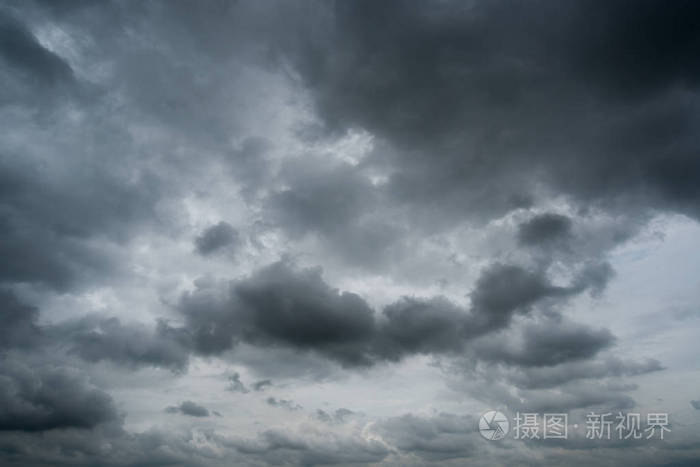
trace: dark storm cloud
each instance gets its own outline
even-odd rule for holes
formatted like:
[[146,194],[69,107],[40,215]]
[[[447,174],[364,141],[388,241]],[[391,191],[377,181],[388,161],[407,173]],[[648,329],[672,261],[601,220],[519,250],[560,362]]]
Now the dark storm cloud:
[[340,294],[330,288],[320,279],[320,275],[304,275],[297,277],[287,271],[274,271],[272,277],[257,277],[263,281],[252,281],[237,285],[236,293],[242,304],[244,316],[251,326],[243,333],[249,341],[262,344],[285,344],[301,349],[316,349],[342,360],[351,362],[357,359],[361,362],[357,350],[373,331],[373,322],[372,311],[359,296],[345,292]]
[[165,412],[174,414],[178,413],[189,416],[196,417],[207,417],[210,415],[209,410],[202,406],[192,401],[185,401],[176,406],[170,406],[165,409]]
[[64,161],[62,166],[52,166],[17,154],[2,153],[0,157],[0,179],[4,181],[0,194],[0,253],[4,259],[0,272],[0,281],[10,283],[30,283],[43,284],[62,290],[79,285],[97,277],[106,277],[115,269],[114,260],[100,241],[120,243],[131,235],[130,230],[141,222],[148,222],[158,190],[156,181],[144,173],[129,181],[127,171],[98,165],[84,166],[79,158]]
[[[477,457],[470,417],[407,415],[378,424],[386,443],[369,438],[266,429],[257,439],[227,441],[210,431],[126,433],[110,396],[92,385],[76,369],[25,364],[23,354],[57,349],[52,359],[79,363],[105,361],[131,368],[156,366],[183,373],[192,354],[210,357],[262,348],[251,365],[297,376],[334,362],[346,367],[360,367],[418,355],[468,359],[485,372],[470,374],[495,404],[535,411],[633,407],[629,387],[610,380],[662,370],[659,361],[633,362],[605,355],[615,341],[609,331],[555,320],[566,301],[586,291],[599,294],[614,274],[604,255],[635,232],[655,210],[671,210],[700,218],[700,136],[698,5],[694,2],[614,1],[592,5],[582,2],[417,2],[392,0],[325,3],[187,2],[10,2],[0,8],[0,125],[3,129],[0,159],[0,411],[0,462],[21,465],[308,465],[377,463],[400,451],[413,463]],[[63,295],[46,310],[60,309],[97,281],[118,294],[125,290],[108,280],[120,271],[138,280],[130,242],[141,233],[179,241],[189,210],[178,203],[194,194],[203,203],[220,195],[203,172],[225,172],[264,230],[279,229],[281,243],[317,240],[323,253],[345,265],[386,273],[423,244],[420,235],[474,220],[491,220],[513,210],[534,209],[514,234],[521,247],[538,260],[535,268],[502,263],[488,257],[465,307],[441,298],[404,297],[377,311],[357,294],[338,291],[324,281],[319,270],[296,270],[281,262],[224,285],[201,282],[175,305],[185,325],[157,322],[155,327],[95,316],[49,325],[20,291]],[[280,148],[260,109],[269,105],[280,116],[289,110],[273,99],[277,78],[311,100],[317,114],[297,132],[309,145],[331,143],[350,129],[365,129],[374,139],[374,150],[356,165],[296,154],[295,144]],[[193,248],[213,263],[217,253],[239,246],[239,233],[224,221],[201,232]],[[626,224],[604,240],[589,238],[584,228],[590,212],[602,212]],[[573,278],[563,286],[546,267],[560,260]],[[208,409],[188,400],[173,409],[185,415],[208,415]],[[495,346],[488,340],[503,333],[517,337],[507,346]],[[550,201],[570,204],[574,214],[558,215]],[[228,382],[233,391],[248,391],[236,373]],[[264,379],[248,386],[257,391],[268,385]],[[658,452],[642,462],[661,464]],[[555,462],[570,466],[566,451]],[[677,458],[662,450],[663,463]]]
[[538,215],[520,225],[518,229],[518,238],[521,243],[528,245],[546,244],[564,238],[570,234],[572,222],[570,218],[559,214],[551,213],[547,213]]
[[66,428],[92,428],[99,424],[119,420],[119,415],[112,399],[108,394],[89,384],[84,375],[72,368],[30,366],[12,357],[4,357],[0,364],[0,430],[39,431]]
[[[93,316],[40,328],[34,326],[30,312],[25,324],[37,334],[41,332],[88,362],[108,361],[129,367],[156,366],[180,372],[186,369],[191,352],[206,355],[220,354],[243,342],[253,346],[269,348],[281,347],[303,352],[310,351],[347,367],[371,365],[381,361],[395,361],[414,354],[460,354],[473,339],[507,327],[515,313],[526,313],[538,302],[563,300],[586,289],[586,280],[577,279],[572,287],[552,286],[542,273],[500,264],[485,268],[471,293],[472,305],[467,309],[456,305],[443,298],[420,299],[405,297],[387,306],[377,315],[361,297],[348,292],[339,292],[324,282],[319,269],[298,270],[281,261],[264,268],[247,278],[221,285],[202,282],[194,293],[184,294],[178,307],[186,319],[186,327],[176,327],[159,320],[154,329],[136,323],[123,323],[117,318]],[[499,359],[523,365],[550,365],[565,360],[580,359],[596,353],[586,348],[608,343],[604,334],[578,335],[574,332],[561,336],[534,329],[528,331],[526,343],[537,342],[530,355],[531,361],[515,361],[514,355],[500,355]],[[235,374],[231,382],[231,390],[248,390]],[[581,344],[567,349],[560,348],[565,341]],[[538,332],[546,337],[531,339]],[[271,383],[260,381],[260,388]],[[494,359],[496,354],[484,352]]]
[[188,363],[191,345],[188,334],[181,329],[171,327],[163,321],[159,321],[154,331],[139,323],[123,323],[116,317],[109,318],[89,317],[78,321],[56,326],[47,331],[60,342],[67,342],[70,346],[70,351],[87,361],[94,362],[105,360],[129,367],[153,366],[167,368],[177,372],[184,371]]
[[700,410],[700,400],[691,400],[690,403],[693,408],[697,410]]
[[534,272],[526,270],[519,266],[496,264],[489,267],[483,271],[470,295],[478,324],[488,330],[501,328],[508,324],[510,318],[515,311],[527,311],[529,307],[539,300],[546,298],[566,297],[575,293],[575,289],[554,286],[549,283],[542,272]]
[[[129,237],[135,225],[152,217],[157,183],[141,166],[128,167],[126,159],[110,163],[112,153],[124,154],[129,141],[122,128],[109,128],[112,123],[105,117],[102,96],[88,83],[77,79],[66,60],[40,43],[16,7],[0,8],[0,62],[2,66],[0,99],[4,105],[0,116],[5,131],[0,162],[0,253],[4,260],[0,272],[1,282],[41,284],[64,290],[97,277],[105,277],[115,266],[103,243],[119,242]],[[68,110],[84,119],[77,134],[70,119],[65,118]],[[37,19],[32,4],[26,2],[27,18]]]
[[296,273],[283,263],[276,263],[260,271],[250,278],[230,285],[228,296],[222,301],[216,299],[217,291],[202,290],[182,297],[180,308],[187,319],[188,329],[192,332],[196,349],[203,354],[218,353],[230,349],[239,338],[260,345],[283,345],[302,350],[317,350],[335,359],[352,364],[360,364],[365,360],[362,349],[374,330],[374,320],[372,311],[362,298],[352,293],[340,293],[327,285],[321,278],[319,270],[310,269]]
[[[232,121],[231,94],[224,96],[213,90],[247,96],[251,88],[234,93],[235,85],[219,86],[223,80],[228,84],[237,73],[227,71],[201,73],[204,63],[194,64],[179,54],[191,53],[196,38],[177,30],[175,18],[177,9],[158,5],[104,3],[98,7],[87,2],[60,6],[29,2],[11,2],[0,10],[0,100],[2,104],[3,148],[0,159],[0,254],[5,260],[0,268],[0,282],[48,285],[63,291],[107,278],[124,263],[112,251],[121,248],[142,231],[155,225],[172,228],[173,218],[167,210],[175,206],[201,170],[210,166],[199,157],[196,164],[173,149],[198,145],[198,154],[214,146],[223,153],[222,140],[231,141],[237,127]],[[138,128],[153,128],[154,140],[138,142]],[[195,53],[205,62],[205,54]]]
[[[367,366],[380,362],[396,361],[415,354],[447,355],[456,356],[466,353],[477,356],[480,360],[518,366],[550,366],[592,357],[614,342],[609,331],[590,329],[579,325],[542,323],[526,326],[519,341],[511,346],[491,348],[487,336],[507,328],[515,316],[529,313],[538,303],[548,306],[598,286],[597,275],[584,270],[569,286],[553,286],[541,271],[531,271],[518,266],[495,264],[483,270],[471,293],[471,306],[467,309],[441,297],[426,299],[403,297],[377,313],[358,295],[334,289],[322,279],[320,269],[296,269],[283,261],[266,267],[243,279],[226,283],[199,282],[194,292],[184,294],[178,306],[185,319],[185,327],[177,327],[160,320],[153,329],[139,323],[123,323],[116,317],[92,316],[39,328],[34,322],[33,308],[23,309],[17,332],[24,330],[34,336],[45,335],[42,345],[53,342],[89,362],[107,361],[132,368],[151,366],[182,372],[186,369],[191,354],[219,355],[244,343],[257,348],[294,350],[298,354],[309,352],[347,367]],[[241,392],[248,391],[237,373],[229,381],[229,390]],[[270,385],[271,381],[261,380],[254,385],[256,391]]]
[[476,345],[477,352],[482,360],[498,362],[523,367],[533,367],[552,366],[564,363],[591,358],[614,343],[614,336],[607,329],[594,329],[581,325],[576,325],[569,323],[540,323],[526,325],[522,331],[521,341],[515,344],[507,340],[505,344],[501,341],[487,339],[482,343]]
[[[58,95],[68,90],[66,88],[74,84],[74,74],[70,66],[61,58],[41,45],[32,32],[17,18],[3,8],[0,12],[0,62],[3,66],[3,71],[0,75],[0,82],[3,86],[0,92],[0,103],[17,102],[24,104],[28,102],[41,103],[42,98],[52,100],[51,90]],[[61,85],[65,89],[57,89]]]
[[393,360],[398,360],[407,355],[452,352],[459,351],[472,331],[470,316],[461,308],[456,306],[445,299],[421,300],[409,298],[403,298],[397,302],[389,305],[382,312],[383,320],[379,322],[375,350],[381,357]]
[[206,229],[195,239],[195,246],[198,253],[205,256],[221,250],[225,247],[234,246],[239,242],[239,232],[226,222],[222,221]]
[[482,270],[471,293],[471,306],[468,311],[452,304],[444,298],[425,300],[404,298],[384,308],[383,313],[384,321],[380,321],[377,352],[385,358],[397,359],[405,354],[459,352],[470,339],[507,327],[515,313],[526,313],[538,302],[544,300],[561,300],[577,293],[588,286],[585,279],[581,280],[581,287],[563,287],[553,286],[541,271],[530,271],[519,266],[507,265],[497,263]]
[[590,201],[612,208],[618,205],[672,209],[698,216],[698,138],[693,128],[697,125],[700,107],[694,93],[699,82],[700,70],[692,54],[700,39],[694,24],[700,14],[695,2],[642,2],[612,1],[593,9],[583,2],[570,1],[550,3],[475,2],[467,7],[458,2],[380,2],[359,1],[333,4],[333,22],[325,41],[310,39],[285,47],[315,99],[316,106],[330,130],[359,126],[391,142],[400,154],[388,187],[397,200],[417,206],[441,206],[442,221],[454,220],[454,216],[497,215],[513,207],[512,199],[533,194],[538,181],[555,192],[566,194],[583,203]]
[[51,81],[68,79],[72,78],[72,72],[70,68],[64,61],[41,45],[33,34],[21,23],[2,10],[0,18],[0,53],[9,64],[24,70],[34,79]]
[[[282,261],[264,268],[247,278],[222,285],[204,283],[193,292],[182,296],[178,309],[184,314],[195,351],[205,355],[219,354],[234,347],[240,342],[263,347],[285,347],[300,351],[312,351],[347,367],[370,365],[379,361],[394,361],[413,354],[458,354],[473,339],[507,327],[516,313],[526,314],[538,303],[564,300],[598,284],[586,271],[574,280],[574,285],[566,287],[552,285],[541,271],[530,271],[518,266],[495,264],[483,270],[471,293],[471,307],[467,309],[456,305],[444,298],[421,299],[405,297],[385,307],[379,317],[360,296],[347,292],[340,292],[323,281],[320,269],[297,270]],[[526,344],[533,353],[530,361],[515,361],[515,355],[500,357],[524,365],[546,365],[589,357],[612,342],[612,336],[605,330],[595,331],[581,327],[568,329],[532,328],[527,331]],[[567,341],[575,344],[567,349]]]
[[41,331],[37,321],[39,314],[39,310],[35,307],[26,305],[19,300],[12,291],[0,288],[0,321],[3,325],[0,329],[0,349],[5,348],[14,348],[31,347],[35,345],[41,335]]

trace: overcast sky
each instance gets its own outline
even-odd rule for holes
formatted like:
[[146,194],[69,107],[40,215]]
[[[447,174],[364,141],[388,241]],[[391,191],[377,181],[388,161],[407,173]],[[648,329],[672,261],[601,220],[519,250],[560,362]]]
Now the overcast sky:
[[[0,3],[0,465],[364,466],[699,465],[700,443],[700,3],[692,1],[202,1],[7,1]],[[518,412],[569,414],[568,440],[485,440],[476,429],[479,415],[492,408],[512,417]],[[589,413],[669,413],[671,432],[662,440],[589,440],[581,433]]]

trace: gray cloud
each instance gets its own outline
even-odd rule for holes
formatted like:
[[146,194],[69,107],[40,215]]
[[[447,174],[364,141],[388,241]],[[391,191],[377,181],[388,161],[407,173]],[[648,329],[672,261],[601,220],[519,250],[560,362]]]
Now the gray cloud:
[[557,386],[581,379],[632,376],[663,370],[664,368],[658,360],[650,359],[639,362],[612,357],[607,357],[599,360],[566,362],[558,365],[539,367],[519,367],[507,376],[508,380],[515,385],[526,389],[549,388]]
[[[409,354],[454,353],[462,351],[468,340],[506,327],[515,313],[527,313],[534,304],[542,300],[561,300],[581,292],[592,282],[584,276],[572,287],[552,286],[541,273],[529,271],[520,267],[497,264],[483,270],[471,294],[472,305],[469,310],[463,309],[442,298],[425,300],[404,298],[386,307],[379,319],[363,299],[353,293],[337,291],[324,282],[318,269],[295,270],[282,261],[262,269],[247,279],[230,283],[225,290],[203,288],[182,296],[179,308],[186,318],[188,331],[192,333],[195,351],[207,355],[220,353],[233,347],[240,341],[263,347],[285,346],[300,351],[315,351],[345,366],[365,366],[380,360],[397,360]],[[599,348],[609,345],[612,337],[604,331],[577,336],[573,329],[568,335],[546,337],[551,340],[537,343],[542,346],[533,358],[551,358],[549,364],[590,356],[587,346]],[[580,347],[567,350],[563,344],[560,354],[548,356],[553,347],[574,337],[581,338]],[[536,342],[538,330],[530,329],[532,343]]]
[[188,363],[191,345],[189,336],[184,330],[172,327],[163,321],[158,321],[155,329],[151,330],[144,325],[133,323],[122,324],[118,318],[102,318],[94,316],[82,319],[76,322],[62,324],[48,330],[52,335],[70,343],[70,351],[88,361],[95,362],[106,360],[129,367],[153,366],[167,368],[177,372],[184,371]]
[[378,427],[378,431],[386,439],[402,451],[415,454],[426,460],[435,461],[469,457],[477,451],[476,429],[477,420],[471,416],[459,416],[451,414],[442,413],[432,417],[424,417],[408,414],[383,421]]
[[41,103],[42,98],[51,100],[53,91],[54,95],[59,95],[68,91],[75,85],[75,77],[72,69],[63,59],[41,45],[33,33],[16,17],[4,9],[0,13],[0,60],[3,65],[4,71],[0,79],[3,84],[0,94],[0,101],[4,103]]
[[204,290],[183,296],[180,309],[187,319],[188,327],[193,334],[196,349],[204,354],[219,353],[232,347],[235,340],[242,339],[260,345],[285,345],[302,350],[316,349],[333,358],[350,363],[360,363],[365,359],[360,350],[372,333],[374,322],[371,309],[359,296],[346,292],[341,294],[329,287],[321,278],[319,270],[306,270],[297,274],[283,263],[277,263],[260,271],[250,279],[231,284],[228,295],[223,302],[214,300],[215,296]]
[[266,399],[266,403],[271,406],[276,407],[283,408],[287,410],[294,411],[301,410],[303,406],[297,405],[294,401],[285,399],[278,399],[271,396]]
[[[251,1],[202,3],[9,2],[0,8],[0,317],[0,462],[21,465],[309,465],[383,463],[399,465],[479,462],[568,465],[691,462],[698,457],[696,440],[654,449],[628,450],[604,460],[610,449],[590,450],[505,449],[493,458],[480,456],[467,417],[452,415],[392,417],[374,425],[383,440],[350,433],[356,420],[347,413],[318,411],[302,431],[261,425],[257,439],[227,439],[210,430],[125,431],[115,400],[131,410],[133,394],[157,373],[190,385],[186,369],[233,360],[254,378],[245,385],[237,372],[226,383],[232,392],[260,391],[284,378],[305,384],[351,368],[372,375],[371,367],[425,354],[458,375],[464,395],[520,410],[627,409],[634,407],[632,377],[664,370],[659,360],[626,360],[609,330],[575,323],[566,305],[583,294],[601,295],[621,258],[611,251],[641,231],[654,216],[680,212],[696,220],[700,217],[698,6],[694,2],[613,1],[593,6],[573,0],[552,3],[383,1],[264,3]],[[278,256],[325,266],[333,279],[368,296],[336,289],[315,269],[299,269],[283,262],[259,268]],[[372,141],[360,157],[347,157],[347,138],[359,132]],[[124,376],[123,367],[133,370],[112,397],[91,382]],[[467,293],[465,305],[441,296],[420,296],[438,279],[446,294]],[[193,417],[210,411],[188,400],[171,409]],[[144,318],[168,316],[149,325],[125,319],[135,305]],[[237,277],[229,282],[188,281],[202,275]],[[269,410],[286,422],[299,414]],[[295,407],[290,400],[271,398],[277,407]],[[452,285],[477,277],[461,291]],[[465,259],[442,266],[448,256]]]
[[499,404],[514,412],[567,413],[582,409],[608,411],[629,411],[636,406],[636,402],[628,393],[636,389],[636,385],[622,385],[612,380],[597,380],[595,375],[589,375],[592,379],[578,379],[546,388],[535,384],[532,389],[512,387],[512,382],[502,379],[497,371],[491,374],[467,373],[472,378],[455,385],[455,389],[464,391],[490,405]]
[[[234,392],[245,393],[249,392],[247,388],[244,383],[240,380],[240,376],[237,372],[228,378],[229,383],[227,387],[228,390]],[[257,385],[254,389],[258,390]]]
[[209,410],[202,406],[192,401],[187,400],[183,402],[176,406],[170,406],[165,409],[165,412],[174,414],[178,413],[189,416],[196,417],[208,417],[210,414]]
[[550,366],[592,358],[600,351],[610,347],[614,342],[614,336],[606,329],[594,329],[581,325],[576,325],[569,323],[542,323],[526,325],[518,342],[506,339],[486,339],[475,346],[477,353],[482,360],[500,362],[510,365],[525,367],[533,367]]
[[272,386],[272,381],[268,379],[264,380],[261,380],[254,383],[253,382],[253,387],[255,391],[262,391],[266,388]]
[[570,235],[572,223],[571,219],[563,215],[552,213],[546,213],[534,217],[523,223],[518,228],[518,238],[520,242],[526,245],[551,244],[551,243],[565,238]]
[[239,233],[229,224],[223,221],[204,230],[195,240],[196,251],[200,254],[206,256],[227,247],[236,245],[239,241]]
[[19,300],[12,291],[0,288],[0,319],[3,325],[0,331],[0,348],[12,348],[31,347],[36,345],[41,335],[41,330],[37,322],[39,314],[39,310],[35,307],[24,304]]
[[65,428],[92,428],[100,424],[119,420],[120,416],[111,397],[106,393],[90,384],[81,372],[72,368],[52,367],[31,367],[19,360],[5,357],[0,363],[0,430],[25,431],[40,431]]
[[[696,170],[681,171],[697,166],[697,159],[691,155],[698,142],[691,129],[698,116],[697,106],[679,96],[698,87],[698,70],[689,54],[698,39],[690,24],[698,12],[694,5],[683,3],[661,8],[650,1],[634,11],[622,0],[593,11],[576,2],[530,7],[477,1],[471,8],[459,8],[453,3],[414,4],[395,0],[377,5],[372,2],[356,2],[332,8],[333,25],[325,41],[309,41],[287,47],[313,95],[318,111],[330,129],[361,127],[390,141],[399,150],[401,162],[389,183],[393,193],[404,202],[426,207],[438,202],[448,212],[491,216],[512,208],[512,197],[532,194],[535,180],[584,202],[591,200],[612,207],[621,200],[635,206],[669,208],[698,216]],[[631,89],[623,85],[631,76],[638,77]],[[638,165],[633,174],[627,169],[629,160]],[[498,193],[487,188],[495,184],[505,188]]]
[[321,421],[327,423],[343,423],[345,422],[356,413],[346,408],[340,408],[331,413],[329,413],[321,409],[317,409],[313,417]]
[[332,432],[319,433],[315,432],[307,432],[303,434],[277,430],[266,430],[256,439],[232,439],[227,443],[240,452],[267,464],[274,465],[282,463],[288,463],[294,465],[304,465],[363,464],[379,462],[386,458],[390,451],[384,444],[376,440],[369,440],[356,436],[347,437],[338,435]]

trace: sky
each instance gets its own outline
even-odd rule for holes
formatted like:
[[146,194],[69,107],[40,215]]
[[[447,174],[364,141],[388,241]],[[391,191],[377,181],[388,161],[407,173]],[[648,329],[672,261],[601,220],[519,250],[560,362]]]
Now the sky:
[[[0,12],[0,465],[37,466],[464,466],[691,466],[700,464],[700,144],[700,4],[692,1],[393,1],[4,1]],[[505,415],[513,429],[518,414],[567,414],[568,439],[521,439],[512,429],[503,440],[486,439],[479,430],[481,415],[493,409]],[[590,414],[667,414],[665,439],[588,439],[585,431]]]

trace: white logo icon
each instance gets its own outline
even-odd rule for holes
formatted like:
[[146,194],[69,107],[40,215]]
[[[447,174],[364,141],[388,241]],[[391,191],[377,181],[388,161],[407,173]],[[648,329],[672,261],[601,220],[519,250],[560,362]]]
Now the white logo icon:
[[481,415],[478,425],[479,432],[486,440],[500,440],[506,436],[510,428],[508,418],[501,412],[491,410],[493,411],[488,411]]

